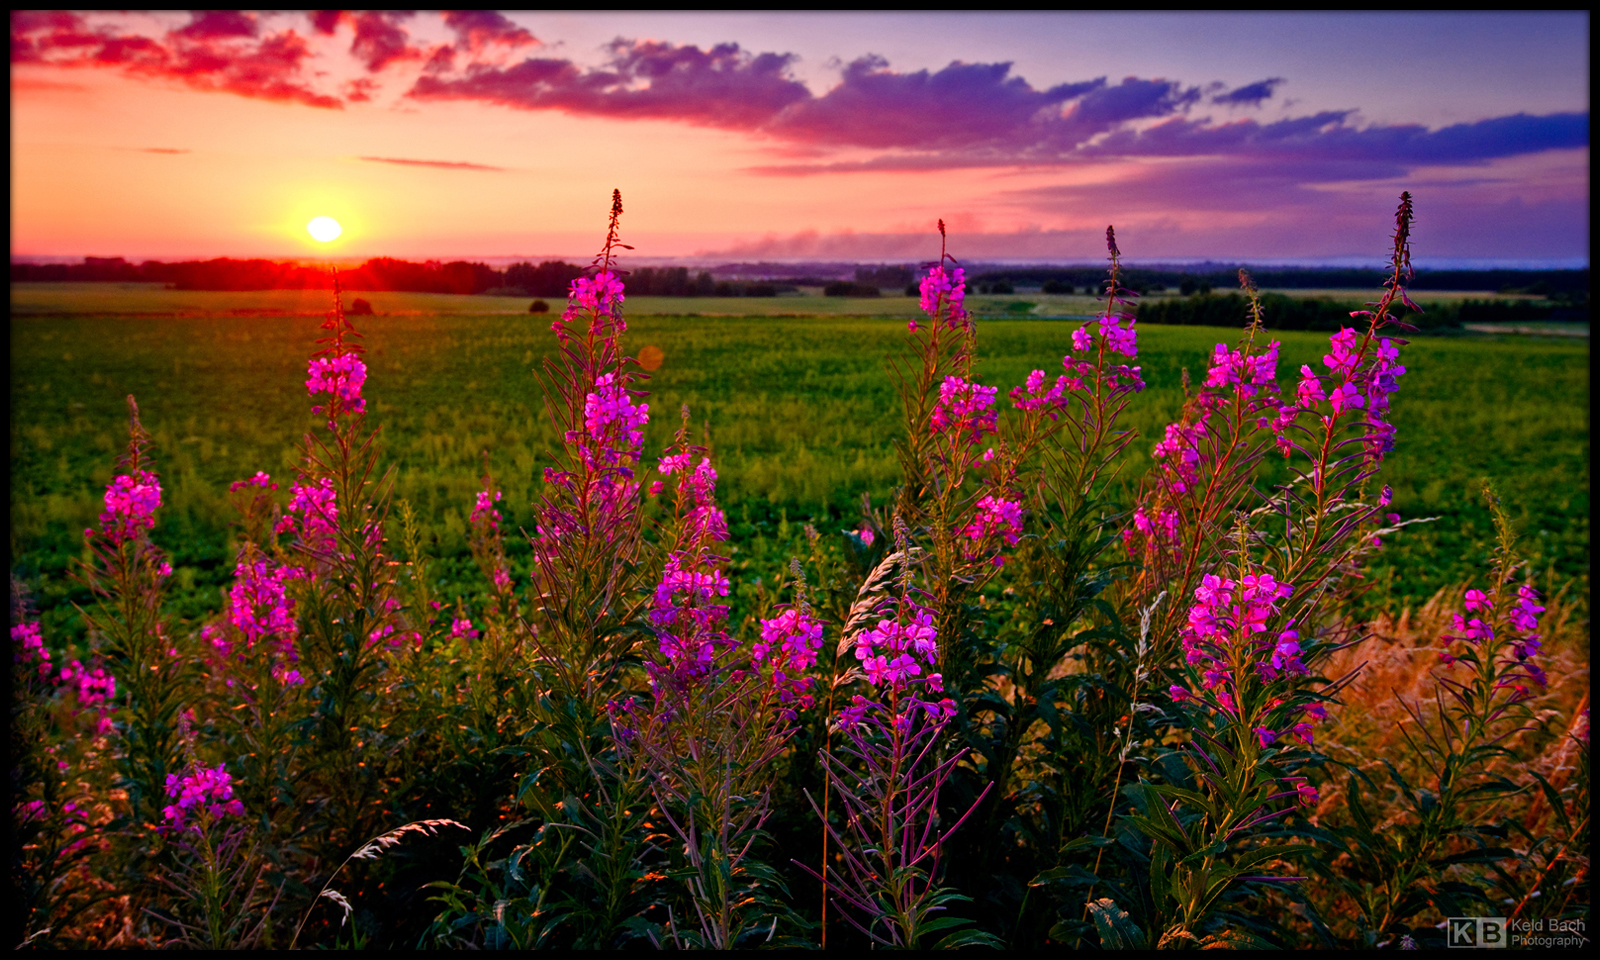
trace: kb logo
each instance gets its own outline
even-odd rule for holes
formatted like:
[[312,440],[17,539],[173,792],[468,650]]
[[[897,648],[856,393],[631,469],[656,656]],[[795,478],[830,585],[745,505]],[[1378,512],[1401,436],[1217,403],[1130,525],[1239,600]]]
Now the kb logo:
[[1506,919],[1501,917],[1471,917],[1467,918],[1447,918],[1447,947],[1482,948],[1502,948],[1507,947]]

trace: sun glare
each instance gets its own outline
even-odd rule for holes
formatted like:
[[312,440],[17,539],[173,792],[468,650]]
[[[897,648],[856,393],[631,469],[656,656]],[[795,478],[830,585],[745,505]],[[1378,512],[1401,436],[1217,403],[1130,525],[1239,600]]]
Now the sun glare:
[[318,216],[308,222],[306,229],[315,240],[325,243],[330,242],[340,236],[342,232],[342,228],[338,222],[331,217],[323,216]]

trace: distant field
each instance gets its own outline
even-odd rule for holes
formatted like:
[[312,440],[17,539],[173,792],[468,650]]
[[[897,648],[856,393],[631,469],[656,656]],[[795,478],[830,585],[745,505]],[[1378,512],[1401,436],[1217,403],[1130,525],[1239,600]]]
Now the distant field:
[[[274,290],[231,292],[166,290],[161,284],[107,283],[23,283],[10,285],[12,314],[169,314],[202,316],[318,315],[331,305],[329,291]],[[802,293],[771,297],[628,297],[627,311],[630,316],[867,316],[910,317],[919,313],[918,299],[894,290],[879,298],[822,297],[820,288],[804,288]],[[533,298],[394,292],[355,292],[346,294],[346,304],[358,296],[368,300],[377,314],[402,315],[431,314],[466,315],[525,313]],[[1043,294],[1023,287],[1011,295],[970,295],[966,303],[979,316],[1081,317],[1097,314],[1102,301],[1090,296]],[[1374,298],[1375,290],[1272,290],[1299,298],[1319,297],[1360,303]],[[1485,292],[1429,291],[1413,295],[1422,304],[1468,299],[1519,299]],[[1177,297],[1176,290],[1147,294],[1149,300]],[[554,311],[563,308],[560,300],[547,300]]]

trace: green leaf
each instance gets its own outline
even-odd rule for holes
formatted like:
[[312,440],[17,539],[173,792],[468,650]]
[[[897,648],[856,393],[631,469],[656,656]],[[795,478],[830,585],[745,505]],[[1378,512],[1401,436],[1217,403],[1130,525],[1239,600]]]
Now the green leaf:
[[1144,933],[1114,901],[1108,898],[1101,898],[1087,905],[1104,949],[1146,949],[1146,939]]
[[1533,771],[1532,775],[1540,786],[1550,807],[1559,819],[1565,831],[1570,834],[1573,829],[1563,801],[1556,789],[1539,773]]

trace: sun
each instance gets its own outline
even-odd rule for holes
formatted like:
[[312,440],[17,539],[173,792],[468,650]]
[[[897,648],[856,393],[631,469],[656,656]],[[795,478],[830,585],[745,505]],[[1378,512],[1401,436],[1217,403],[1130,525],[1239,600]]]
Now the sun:
[[315,240],[325,243],[330,242],[339,237],[342,232],[342,227],[336,220],[327,216],[318,216],[309,221],[305,228]]

